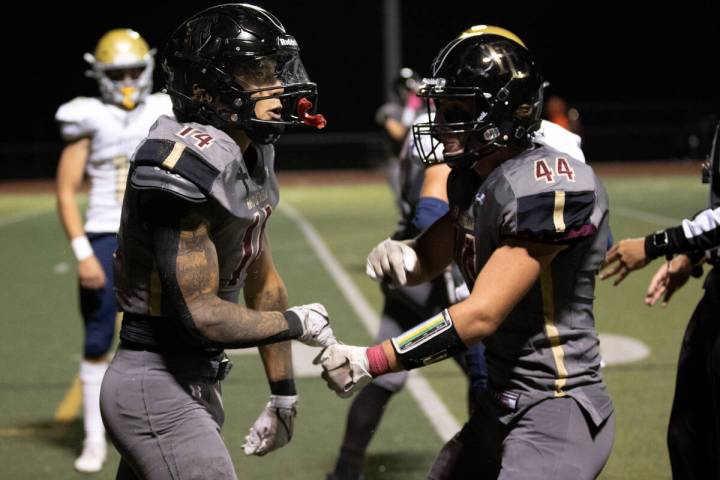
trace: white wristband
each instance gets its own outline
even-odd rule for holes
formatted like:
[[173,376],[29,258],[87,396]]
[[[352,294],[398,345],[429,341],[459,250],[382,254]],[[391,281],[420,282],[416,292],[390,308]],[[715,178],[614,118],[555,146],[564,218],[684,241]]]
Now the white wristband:
[[95,254],[91,246],[87,237],[83,235],[83,236],[76,237],[71,240],[71,246],[77,261],[81,261]]

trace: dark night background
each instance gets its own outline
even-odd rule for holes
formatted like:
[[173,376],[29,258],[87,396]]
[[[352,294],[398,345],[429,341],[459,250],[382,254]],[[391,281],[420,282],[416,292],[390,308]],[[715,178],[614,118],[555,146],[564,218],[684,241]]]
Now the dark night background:
[[[502,26],[516,32],[535,54],[550,85],[549,92],[559,94],[580,111],[585,132],[585,148],[589,161],[696,158],[706,155],[713,120],[720,116],[720,83],[717,65],[720,61],[720,5],[716,2],[673,2],[662,7],[660,2],[506,2],[445,1],[427,2],[404,0],[401,5],[402,63],[425,73],[433,57],[444,44],[470,25],[486,23]],[[61,143],[53,117],[57,106],[77,95],[97,95],[96,81],[83,77],[87,66],[82,57],[106,30],[123,26],[135,29],[161,51],[164,40],[181,21],[213,2],[138,2],[77,4],[59,3],[48,6],[33,2],[16,4],[4,12],[3,123],[0,138],[0,179],[53,175]],[[374,111],[383,100],[382,41],[382,0],[349,1],[292,1],[258,0],[257,4],[274,12],[300,43],[303,61],[312,79],[320,86],[320,109],[330,121],[327,129],[319,134],[285,135],[278,148],[289,150],[285,167],[357,167],[379,151],[375,146],[382,137],[374,123]],[[156,68],[156,88],[162,86],[161,73]]]

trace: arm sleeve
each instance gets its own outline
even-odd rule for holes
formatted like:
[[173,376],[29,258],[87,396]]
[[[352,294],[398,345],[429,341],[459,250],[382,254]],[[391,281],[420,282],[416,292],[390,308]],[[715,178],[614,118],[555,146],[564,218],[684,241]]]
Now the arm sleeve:
[[652,241],[652,235],[646,236],[646,253],[649,258],[654,258],[663,254],[687,253],[712,249],[720,245],[720,208],[703,210],[690,220],[684,219],[680,225],[666,229],[668,239],[667,248],[663,250],[657,248]]
[[448,203],[440,199],[433,197],[421,197],[416,205],[415,214],[412,221],[413,226],[420,232],[424,231],[449,211]]

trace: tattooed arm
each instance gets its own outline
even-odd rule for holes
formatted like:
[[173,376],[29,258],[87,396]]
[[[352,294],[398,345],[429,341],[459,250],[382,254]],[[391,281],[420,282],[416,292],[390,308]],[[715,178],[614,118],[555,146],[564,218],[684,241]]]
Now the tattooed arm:
[[[210,208],[205,204],[197,205],[181,200],[166,193],[146,192],[149,201],[144,202],[147,219],[151,230],[155,258],[160,276],[164,296],[173,310],[173,314],[182,322],[188,332],[200,343],[209,341],[226,347],[237,348],[256,346],[298,338],[303,334],[303,325],[297,316],[283,314],[286,305],[284,287],[268,285],[268,290],[258,291],[258,301],[272,307],[274,311],[258,311],[218,298],[219,268],[216,248],[209,234]],[[268,300],[273,295],[280,298],[275,302]]]
[[[288,306],[286,288],[273,263],[270,247],[267,237],[263,235],[263,249],[261,254],[249,269],[243,292],[247,308],[259,311],[285,311]],[[295,389],[292,383],[293,373],[291,342],[287,341],[268,345],[260,346],[259,349],[267,377],[273,394],[288,395],[295,395]]]

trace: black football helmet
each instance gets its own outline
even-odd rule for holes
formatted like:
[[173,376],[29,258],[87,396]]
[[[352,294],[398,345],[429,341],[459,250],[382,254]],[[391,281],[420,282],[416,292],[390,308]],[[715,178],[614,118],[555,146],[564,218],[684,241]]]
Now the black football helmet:
[[[256,143],[274,143],[287,126],[304,125],[323,128],[326,122],[322,115],[314,115],[317,102],[317,86],[310,81],[300,58],[298,45],[294,37],[288,34],[278,19],[266,10],[250,4],[227,4],[210,7],[196,14],[181,24],[170,37],[163,56],[162,66],[166,75],[167,92],[171,95],[175,114],[179,120],[209,124],[221,129],[241,128]],[[269,98],[278,98],[282,104],[281,118],[276,120],[261,120],[255,117],[255,103]],[[237,78],[248,80],[248,84],[263,86],[259,88],[243,88]]]
[[[530,53],[520,39],[510,31],[497,27],[481,25],[468,29],[442,49],[432,64],[432,78],[423,79],[418,95],[426,101],[430,117],[428,122],[415,124],[413,130],[420,155],[426,165],[445,162],[454,167],[471,167],[479,159],[510,145],[531,145],[533,132],[539,127],[543,95],[543,80]],[[441,155],[439,146],[443,134],[450,134],[462,139],[463,146],[458,153]]]

